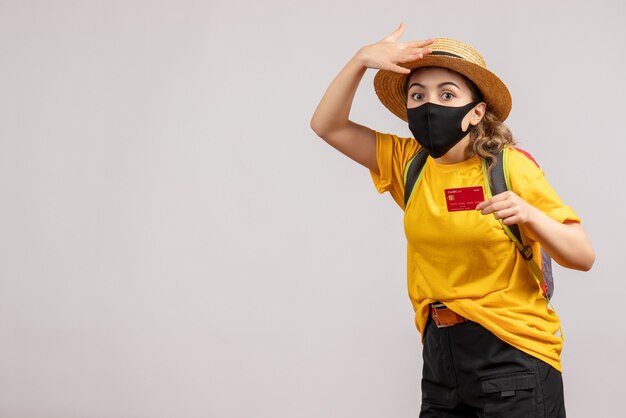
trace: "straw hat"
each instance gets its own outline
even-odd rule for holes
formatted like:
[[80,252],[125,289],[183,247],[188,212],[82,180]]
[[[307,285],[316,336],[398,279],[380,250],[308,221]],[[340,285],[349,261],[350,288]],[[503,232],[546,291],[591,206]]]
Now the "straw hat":
[[[437,38],[429,47],[433,52],[416,61],[398,65],[412,70],[417,68],[431,66],[441,67],[456,71],[475,83],[482,94],[488,110],[492,112],[500,121],[504,121],[508,116],[512,106],[512,99],[507,87],[497,76],[486,68],[486,64],[482,56],[472,47],[459,41],[446,38]],[[407,122],[406,105],[406,96],[405,85],[408,75],[385,70],[379,70],[374,79],[375,90],[381,102],[393,113]]]

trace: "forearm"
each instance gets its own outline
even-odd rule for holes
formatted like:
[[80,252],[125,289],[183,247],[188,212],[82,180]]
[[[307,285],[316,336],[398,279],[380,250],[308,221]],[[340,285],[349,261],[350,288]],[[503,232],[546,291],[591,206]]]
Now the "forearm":
[[320,137],[324,137],[329,132],[341,129],[349,123],[349,114],[356,91],[361,80],[366,70],[366,68],[358,52],[344,67],[331,83],[322,98],[311,120],[311,127]]
[[524,234],[529,238],[540,243],[543,247],[557,263],[565,267],[574,269],[587,271],[591,268],[595,260],[595,253],[586,233],[579,223],[561,223],[556,221],[545,214],[538,209],[531,206],[528,221],[520,225]]

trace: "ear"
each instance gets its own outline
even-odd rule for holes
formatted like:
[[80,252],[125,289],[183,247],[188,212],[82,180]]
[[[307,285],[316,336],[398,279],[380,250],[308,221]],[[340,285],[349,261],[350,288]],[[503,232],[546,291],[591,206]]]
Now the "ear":
[[482,102],[481,102],[472,109],[470,117],[470,124],[476,126],[483,118],[486,112],[486,103]]

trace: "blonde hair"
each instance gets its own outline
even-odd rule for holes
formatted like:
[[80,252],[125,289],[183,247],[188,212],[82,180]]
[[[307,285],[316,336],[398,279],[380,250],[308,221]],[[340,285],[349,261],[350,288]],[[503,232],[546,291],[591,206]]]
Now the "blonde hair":
[[471,132],[468,151],[469,156],[477,155],[488,163],[488,172],[490,173],[495,165],[495,161],[496,157],[506,146],[510,146],[516,143],[511,132],[507,126],[497,118],[494,114],[487,110],[483,118],[474,128]]
[[[516,142],[509,128],[501,121],[487,108],[484,116],[478,124],[473,129],[470,133],[470,138],[468,150],[469,157],[477,155],[488,163],[487,168],[489,175],[496,163],[496,157],[505,147],[515,145]],[[473,102],[482,102],[483,98],[482,94],[476,85],[467,77],[461,75],[466,81],[469,87]]]

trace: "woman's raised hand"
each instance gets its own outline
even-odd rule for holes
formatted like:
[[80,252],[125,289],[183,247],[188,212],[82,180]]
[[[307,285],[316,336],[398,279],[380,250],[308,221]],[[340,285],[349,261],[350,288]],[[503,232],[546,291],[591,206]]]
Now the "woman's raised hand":
[[430,39],[424,41],[404,42],[397,42],[406,29],[403,23],[394,32],[377,43],[363,47],[352,57],[330,84],[320,102],[311,120],[311,128],[329,144],[341,152],[374,172],[379,171],[376,155],[376,136],[375,131],[365,126],[352,122],[349,118],[351,108],[355,93],[362,78],[368,68],[389,70],[403,74],[410,74],[409,70],[398,65],[419,59],[432,52],[428,46],[434,41]]
[[399,27],[388,36],[376,43],[364,47],[359,50],[356,57],[360,59],[364,66],[368,68],[388,70],[403,74],[409,74],[410,70],[399,65],[398,64],[414,61],[432,52],[427,46],[433,43],[433,39],[429,39],[421,41],[401,42],[398,41],[405,30],[405,26],[402,22]]

